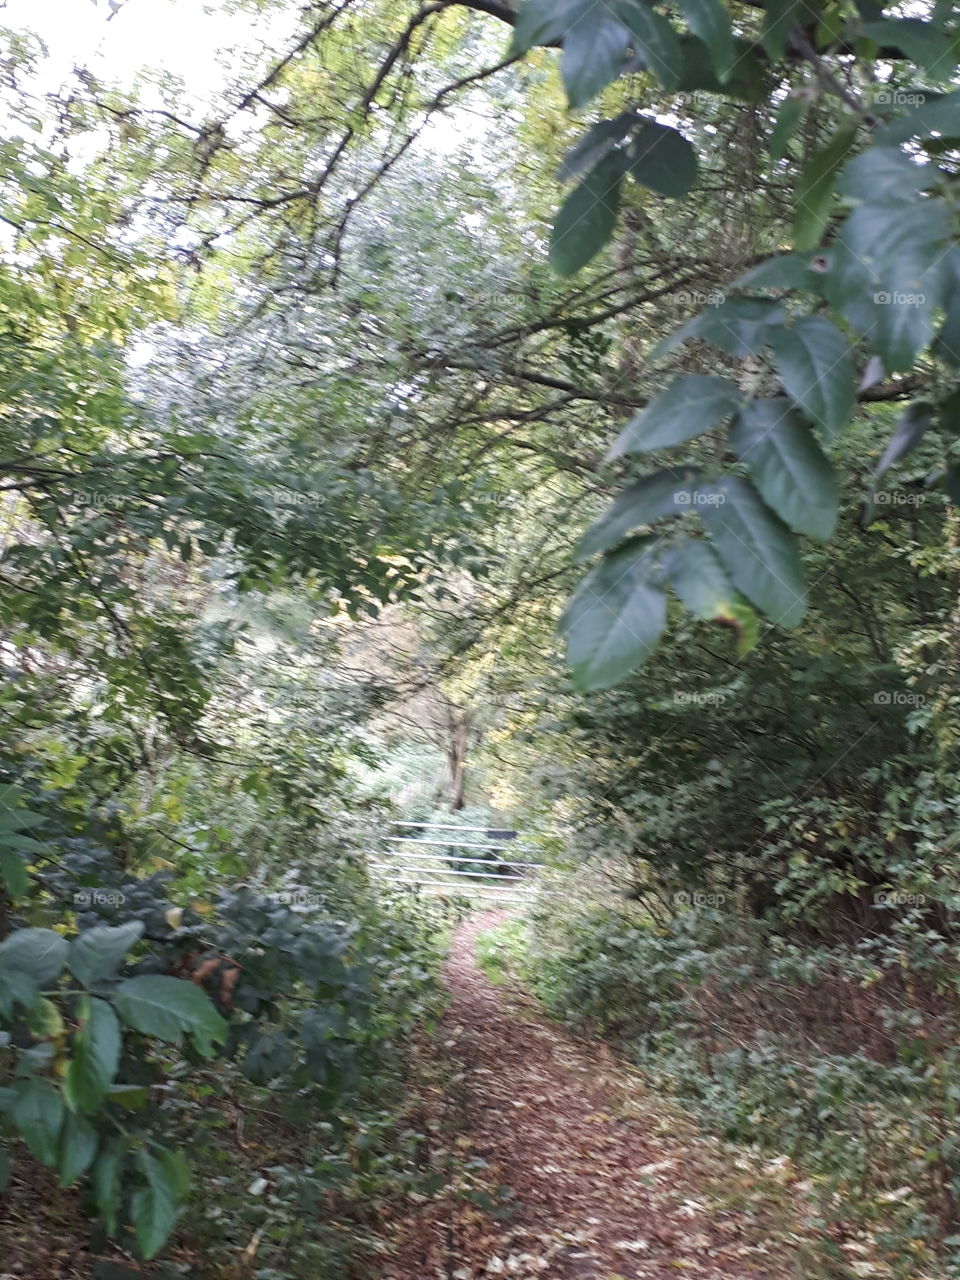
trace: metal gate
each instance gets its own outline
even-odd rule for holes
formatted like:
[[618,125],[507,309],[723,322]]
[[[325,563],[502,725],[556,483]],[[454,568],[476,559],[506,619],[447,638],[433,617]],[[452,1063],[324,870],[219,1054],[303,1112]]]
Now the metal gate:
[[[389,832],[383,839],[383,848],[370,856],[370,867],[382,882],[391,886],[412,885],[432,894],[455,893],[489,902],[504,901],[517,902],[528,900],[536,892],[535,873],[541,868],[539,863],[520,859],[529,851],[523,849],[518,831],[488,827],[466,827],[450,824],[398,821],[391,823]],[[519,858],[475,856],[479,854],[508,853],[519,854]]]

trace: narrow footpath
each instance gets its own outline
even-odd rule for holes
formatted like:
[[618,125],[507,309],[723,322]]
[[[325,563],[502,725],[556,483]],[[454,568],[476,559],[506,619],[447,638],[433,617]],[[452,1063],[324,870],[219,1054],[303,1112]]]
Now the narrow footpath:
[[445,1025],[446,1050],[454,1062],[453,1093],[457,1110],[456,1163],[479,1172],[481,1193],[471,1184],[409,1224],[400,1257],[384,1274],[391,1280],[480,1280],[494,1275],[529,1280],[753,1280],[808,1280],[823,1274],[793,1221],[796,1197],[791,1196],[789,1168],[775,1162],[768,1171],[734,1159],[700,1135],[675,1107],[669,1112],[604,1044],[575,1038],[549,1023],[526,994],[493,985],[477,965],[473,949],[477,935],[497,923],[503,913],[483,913],[464,922],[455,935],[446,972],[452,998]]

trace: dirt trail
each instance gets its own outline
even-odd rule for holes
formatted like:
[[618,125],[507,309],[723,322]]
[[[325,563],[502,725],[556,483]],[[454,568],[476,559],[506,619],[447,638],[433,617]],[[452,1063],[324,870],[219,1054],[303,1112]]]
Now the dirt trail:
[[503,913],[488,913],[470,918],[457,931],[446,970],[452,1001],[446,1022],[447,1050],[456,1062],[461,1126],[457,1160],[485,1161],[484,1180],[510,1188],[505,1209],[489,1213],[473,1206],[469,1197],[451,1200],[441,1212],[425,1213],[392,1280],[475,1280],[496,1275],[524,1280],[675,1280],[779,1280],[811,1274],[800,1261],[801,1242],[782,1220],[788,1189],[773,1182],[758,1192],[758,1173],[746,1165],[724,1163],[718,1147],[678,1128],[672,1119],[604,1045],[570,1037],[546,1021],[528,997],[493,985],[478,967],[474,955],[475,936],[495,924]]

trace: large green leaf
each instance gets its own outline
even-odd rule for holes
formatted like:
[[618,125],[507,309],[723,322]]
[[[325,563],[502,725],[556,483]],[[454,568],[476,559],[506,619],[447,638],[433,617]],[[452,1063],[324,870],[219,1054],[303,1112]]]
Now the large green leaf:
[[729,12],[719,0],[681,0],[680,8],[692,32],[701,39],[710,52],[719,79],[724,82],[733,70],[737,57]]
[[764,260],[734,279],[730,287],[736,289],[749,288],[753,289],[798,290],[817,292],[821,284],[822,272],[816,271],[812,265],[815,257],[810,253],[787,252]]
[[87,987],[113,975],[127,953],[143,933],[143,924],[137,920],[116,927],[100,926],[84,931],[71,943],[67,961],[69,967],[80,982]]
[[820,6],[812,0],[765,0],[762,39],[764,47],[772,60],[778,61],[783,57],[790,32],[796,26],[805,28],[816,15]]
[[782,399],[758,399],[750,402],[735,418],[730,431],[730,443],[739,458],[747,464],[756,486],[766,503],[793,529],[818,539],[827,540],[834,533],[839,507],[839,486],[834,470],[818,444],[808,424]]
[[103,1000],[96,998],[84,998],[78,1013],[79,1028],[71,1039],[69,1059],[64,1079],[64,1092],[71,1106],[82,1112],[91,1113],[98,1109],[117,1072],[121,1049],[121,1036],[120,1027],[112,1007]]
[[819,424],[831,439],[850,421],[855,405],[855,374],[851,349],[847,340],[831,322],[822,316],[808,316],[799,318],[792,327],[775,330],[771,337],[778,375],[788,395],[811,419]]
[[910,202],[921,192],[937,181],[939,174],[935,166],[908,156],[896,147],[874,145],[857,154],[844,166],[837,183],[837,192],[853,200],[880,203],[885,201]]
[[876,143],[885,146],[897,145],[913,137],[928,137],[935,135],[950,137],[960,136],[960,90],[941,96],[925,95],[924,101],[885,124],[876,132]]
[[857,135],[857,127],[851,124],[841,126],[831,141],[812,156],[799,177],[795,198],[794,241],[797,250],[811,249],[820,242],[830,217],[836,174],[841,165],[850,157]]
[[202,1054],[212,1057],[214,1043],[223,1041],[226,1034],[226,1025],[203,990],[189,981],[162,975],[144,975],[128,979],[118,985],[113,994],[114,1003],[122,1021],[142,1033],[175,1044],[180,1044],[184,1034],[190,1034]]
[[570,106],[575,109],[583,106],[618,75],[626,60],[630,36],[623,24],[600,8],[594,7],[578,18],[566,33],[563,43],[562,72]]
[[638,182],[667,197],[678,197],[686,194],[695,184],[698,174],[698,160],[692,144],[675,129],[654,120],[645,119],[632,130],[632,137],[628,150],[630,175]]
[[707,541],[700,539],[685,538],[665,554],[663,561],[665,577],[685,606],[698,617],[709,620],[724,619],[730,617],[738,595],[729,577]]
[[137,1155],[137,1163],[146,1180],[146,1185],[135,1192],[131,1199],[131,1216],[140,1249],[146,1259],[153,1258],[169,1237],[175,1224],[181,1195],[175,1174],[169,1164],[141,1150]]
[[700,38],[684,33],[679,39],[681,61],[679,91],[686,93],[710,93],[735,101],[757,103],[765,98],[765,60],[759,47],[747,39],[734,39],[734,64],[726,81],[721,81],[716,72],[712,53]]
[[31,1152],[45,1165],[52,1166],[57,1162],[60,1138],[65,1113],[62,1095],[49,1081],[37,1078],[32,1078],[15,1085],[11,1114],[14,1124]]
[[61,935],[49,929],[39,928],[27,928],[13,931],[0,945],[0,982],[4,970],[16,970],[25,974],[43,988],[54,983],[62,971],[68,949],[68,943]]
[[766,505],[750,483],[737,477],[726,476],[710,488],[716,499],[715,505],[703,505],[699,511],[716,551],[737,588],[775,622],[790,627],[798,625],[806,610],[806,590],[796,540],[787,528]]
[[960,246],[954,245],[945,256],[945,317],[933,344],[933,350],[937,357],[954,368],[960,368]]
[[788,96],[780,105],[777,112],[775,123],[768,142],[768,151],[773,161],[780,161],[786,153],[791,139],[804,118],[811,105],[811,98],[805,94]]
[[951,235],[952,219],[943,200],[927,197],[909,202],[865,203],[854,209],[838,231],[830,269],[825,282],[827,296],[858,331],[867,335],[889,373],[912,368],[917,354],[927,345],[933,333],[934,319],[942,306],[950,273],[945,252]]
[[536,45],[551,45],[560,41],[577,21],[596,7],[595,0],[525,0],[518,10],[513,32],[512,53],[523,54]]
[[891,438],[875,470],[875,476],[879,477],[892,466],[896,464],[914,448],[935,420],[935,412],[932,405],[922,400],[908,406],[903,413]]
[[561,624],[567,643],[567,653],[575,687],[580,691],[597,690],[616,684],[642,663],[657,644],[666,621],[666,601],[663,591],[655,584],[656,570],[647,542],[639,540],[604,558],[583,580],[566,607]]
[[588,530],[577,548],[576,559],[581,561],[614,547],[628,534],[640,526],[652,523],[663,516],[683,514],[692,509],[694,487],[699,473],[688,469],[682,470],[670,469],[656,472],[635,482],[621,492],[607,511]]
[[639,118],[635,111],[627,111],[613,118],[600,121],[594,124],[566,154],[558,170],[558,177],[562,182],[572,179],[591,167],[627,136]]
[[562,276],[570,276],[579,270],[603,248],[615,229],[624,172],[625,158],[620,152],[606,154],[571,192],[558,212],[554,225],[550,249],[551,266]]
[[95,1204],[111,1236],[117,1231],[121,1192],[121,1180],[125,1154],[122,1142],[118,1139],[113,1139],[107,1147],[101,1149],[92,1170],[92,1181]]
[[654,397],[644,410],[630,420],[610,450],[611,459],[627,454],[645,452],[674,445],[699,435],[733,413],[742,401],[742,396],[735,384],[714,375],[689,374],[676,379],[665,391]]
[[71,1186],[89,1168],[95,1156],[98,1144],[98,1135],[90,1122],[80,1115],[70,1112],[66,1112],[60,1142],[59,1170],[61,1187]]
[[956,38],[948,39],[936,24],[925,22],[917,18],[909,17],[897,19],[883,19],[863,24],[863,34],[883,46],[898,48],[911,60],[921,66],[936,79],[945,80],[950,78],[958,63]]
[[655,345],[651,353],[651,359],[658,359],[676,349],[684,341],[691,338],[707,341],[739,359],[756,353],[769,343],[772,329],[784,322],[785,314],[782,304],[772,299],[760,297],[735,297],[725,299],[718,304],[710,306]]
[[652,71],[665,89],[674,90],[679,87],[681,70],[681,52],[676,32],[669,21],[642,0],[613,0],[612,6],[618,18],[627,28],[648,70]]
[[23,856],[13,848],[5,840],[0,847],[0,876],[12,900],[16,900],[22,898],[29,886],[30,880]]

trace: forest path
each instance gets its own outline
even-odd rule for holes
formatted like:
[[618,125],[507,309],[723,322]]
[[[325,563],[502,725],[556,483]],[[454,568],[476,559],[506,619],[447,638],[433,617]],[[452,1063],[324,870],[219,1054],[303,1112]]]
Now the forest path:
[[744,1161],[731,1162],[714,1143],[678,1129],[692,1128],[645,1091],[637,1076],[602,1043],[578,1039],[548,1022],[526,994],[492,984],[479,967],[473,954],[476,936],[501,921],[507,912],[486,912],[464,921],[455,934],[445,973],[452,998],[445,1022],[446,1050],[452,1055],[458,1116],[457,1163],[483,1160],[482,1182],[510,1190],[492,1213],[482,1194],[451,1197],[443,1211],[423,1216],[400,1269],[387,1271],[394,1280],[474,1280],[495,1276],[535,1280],[660,1280],[682,1276],[703,1280],[778,1280],[815,1274],[803,1264],[803,1241],[790,1230],[789,1188]]

